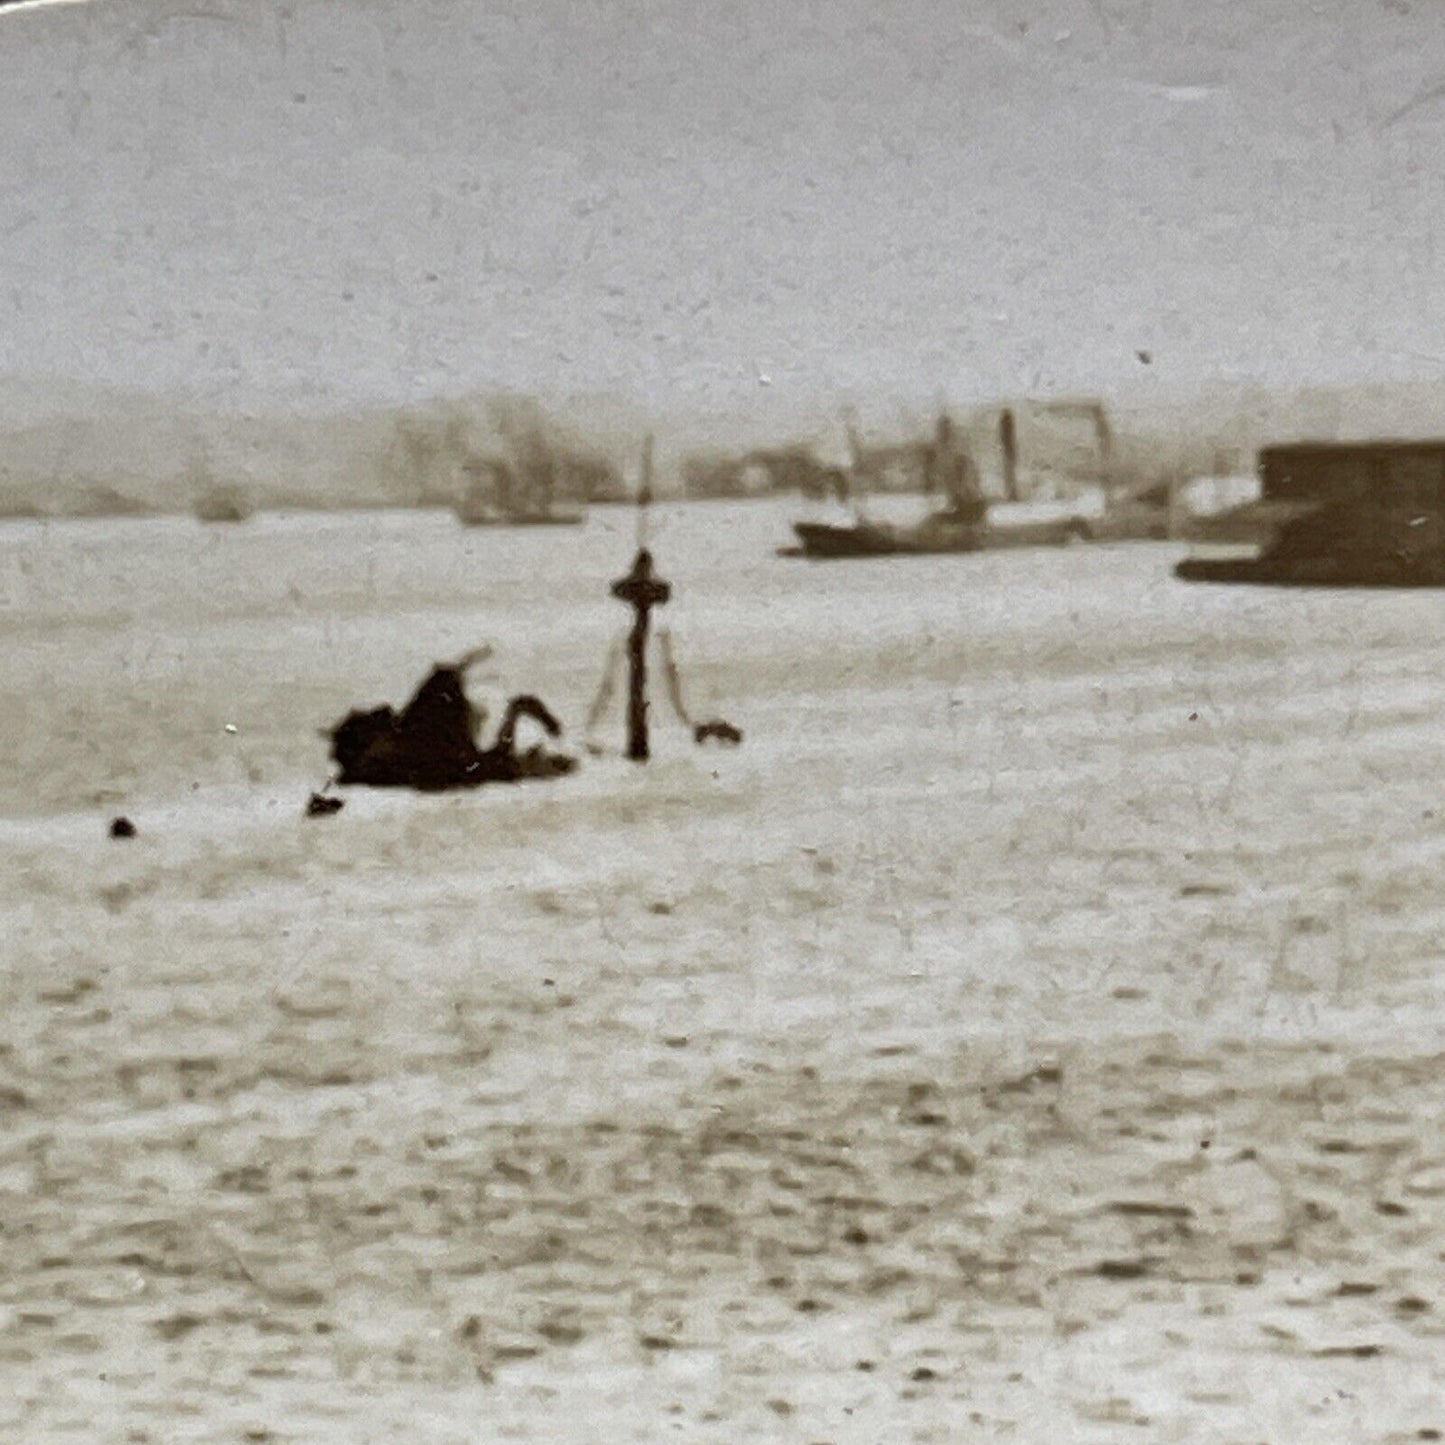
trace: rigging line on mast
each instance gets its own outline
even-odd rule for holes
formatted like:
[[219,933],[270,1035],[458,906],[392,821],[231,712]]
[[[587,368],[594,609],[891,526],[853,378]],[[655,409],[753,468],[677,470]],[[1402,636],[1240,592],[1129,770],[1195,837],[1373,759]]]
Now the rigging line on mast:
[[664,675],[667,683],[669,698],[680,723],[691,729],[694,725],[685,707],[682,696],[680,676],[672,646],[670,630],[659,629],[659,644],[662,655]]
[[637,499],[637,544],[639,551],[648,545],[648,519],[654,491],[654,436],[650,432],[645,438],[642,453],[640,481]]
[[601,683],[589,709],[584,733],[589,736],[600,722],[615,692],[618,669],[622,654],[623,642],[619,637],[610,645]]

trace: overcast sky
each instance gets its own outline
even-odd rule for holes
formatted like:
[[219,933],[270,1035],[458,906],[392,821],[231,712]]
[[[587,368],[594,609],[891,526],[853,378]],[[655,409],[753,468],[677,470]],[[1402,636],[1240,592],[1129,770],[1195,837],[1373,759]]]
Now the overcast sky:
[[738,404],[764,386],[780,397],[868,393],[959,396],[1244,380],[1285,383],[1441,375],[1445,32],[1435,0],[1077,0],[241,0],[99,0],[8,12],[0,20],[0,305],[0,372],[199,392],[227,402],[399,398],[499,384],[553,391],[609,389],[652,404]]

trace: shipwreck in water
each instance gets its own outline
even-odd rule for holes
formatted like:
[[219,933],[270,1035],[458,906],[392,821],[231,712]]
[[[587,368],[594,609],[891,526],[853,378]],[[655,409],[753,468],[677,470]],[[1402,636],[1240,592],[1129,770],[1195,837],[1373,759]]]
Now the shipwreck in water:
[[[488,718],[466,693],[467,673],[493,653],[490,647],[477,648],[451,663],[437,663],[402,709],[388,705],[352,711],[322,734],[328,738],[336,785],[402,788],[430,792],[470,789],[489,784],[561,778],[577,770],[577,759],[550,745],[563,734],[559,720],[540,698],[527,692],[510,698],[492,743],[480,742]],[[643,763],[650,757],[647,663],[652,613],[669,601],[673,588],[655,572],[652,555],[645,545],[646,515],[652,492],[652,438],[644,449],[642,484],[638,496],[638,551],[631,571],[611,585],[611,596],[627,604],[634,615],[624,648],[627,667],[627,757]],[[739,745],[743,731],[723,718],[692,720],[683,703],[680,680],[667,632],[661,634],[664,673],[674,711],[689,728],[696,744]],[[589,734],[600,719],[613,692],[624,649],[615,646],[587,722]],[[518,747],[517,727],[525,719],[539,725],[547,739],[528,748]],[[329,816],[342,806],[324,792],[311,795],[306,816]]]
[[1187,581],[1295,586],[1372,587],[1445,587],[1445,440],[1287,444],[1262,448],[1258,460],[1262,507],[1270,509],[1276,523],[1253,557],[1190,557],[1177,565],[1175,575]]
[[576,768],[576,760],[541,743],[525,750],[517,748],[516,729],[523,717],[533,719],[551,739],[561,735],[561,725],[542,701],[531,694],[518,695],[509,702],[493,742],[484,748],[479,740],[487,718],[468,696],[465,687],[466,672],[491,654],[483,647],[455,662],[436,665],[406,705],[399,710],[389,706],[353,711],[329,731],[331,758],[338,770],[335,781],[342,786],[398,787],[433,792],[564,776]]
[[[637,500],[637,550],[631,570],[611,584],[611,595],[628,606],[634,618],[623,645],[614,645],[587,719],[587,730],[590,735],[606,709],[615,688],[619,665],[625,657],[627,676],[627,758],[645,763],[650,756],[648,669],[649,638],[653,612],[671,601],[673,585],[658,576],[647,542],[647,516],[654,492],[654,438],[649,435],[644,443]],[[724,719],[694,721],[684,704],[680,679],[669,632],[663,628],[658,634],[669,699],[677,719],[690,729],[698,746],[713,741],[729,747],[742,743],[743,731]]]

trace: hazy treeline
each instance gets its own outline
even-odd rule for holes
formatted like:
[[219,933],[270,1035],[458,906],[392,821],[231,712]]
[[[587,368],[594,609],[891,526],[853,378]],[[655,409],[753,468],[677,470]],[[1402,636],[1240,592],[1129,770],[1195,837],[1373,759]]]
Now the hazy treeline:
[[[730,496],[817,490],[827,469],[856,463],[841,413],[818,412],[808,421],[730,443],[731,431],[714,426],[706,445],[683,423],[612,412],[604,425],[586,404],[549,404],[518,395],[491,395],[411,406],[293,414],[226,414],[168,404],[163,399],[102,393],[44,398],[30,387],[25,407],[11,406],[0,389],[0,516],[91,516],[191,512],[217,521],[261,510],[448,507],[457,505],[481,470],[499,462],[554,469],[558,499],[579,503],[626,499],[635,491],[642,438],[649,429],[658,435],[656,484],[659,495]],[[1106,406],[1112,443],[1105,458],[1089,425],[1046,401],[1012,401],[1019,437],[1019,477],[1024,494],[1057,495],[1074,484],[1131,486],[1252,469],[1255,449],[1266,441],[1305,437],[1433,435],[1445,400],[1445,388],[1413,385],[1308,391],[1284,398],[1231,388],[1167,403],[1125,397]],[[932,408],[876,408],[858,421],[854,444],[863,450],[865,485],[880,490],[911,490],[919,483],[918,448],[932,430]],[[989,490],[998,493],[1000,403],[952,409]]]
[[559,497],[585,502],[618,499],[627,493],[620,460],[577,434],[535,402],[521,397],[495,396],[476,400],[325,415],[226,415],[187,411],[139,397],[102,401],[75,412],[43,417],[0,432],[0,516],[93,516],[191,512],[213,520],[237,518],[263,510],[455,507],[487,466],[504,462],[518,469],[554,467]]

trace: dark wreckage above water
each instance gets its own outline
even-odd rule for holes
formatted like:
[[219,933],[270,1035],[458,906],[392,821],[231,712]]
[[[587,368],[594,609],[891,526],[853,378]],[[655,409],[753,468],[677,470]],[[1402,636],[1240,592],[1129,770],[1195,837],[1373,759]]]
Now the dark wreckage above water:
[[[479,739],[487,717],[468,697],[465,678],[472,668],[492,655],[491,647],[479,647],[453,662],[437,664],[401,710],[388,705],[351,712],[327,732],[337,785],[400,788],[424,792],[463,790],[491,784],[562,778],[577,770],[578,759],[551,746],[562,734],[561,724],[546,703],[531,693],[511,697],[492,743],[484,746]],[[587,722],[591,731],[613,693],[616,664],[625,653],[627,665],[627,758],[646,763],[650,755],[647,661],[652,613],[671,599],[671,584],[657,576],[649,549],[640,545],[631,570],[611,585],[611,595],[631,607],[634,618],[623,647],[614,647]],[[682,701],[681,684],[667,633],[660,634],[664,675],[675,714],[691,730],[695,743],[734,746],[742,741],[742,731],[722,718],[693,723]],[[523,718],[539,724],[548,741],[519,749],[515,732]],[[341,804],[317,793],[308,808],[313,817],[335,811]]]
[[1258,461],[1262,505],[1277,509],[1280,520],[1254,556],[1242,557],[1191,557],[1177,564],[1176,575],[1185,581],[1303,587],[1398,588],[1445,587],[1445,440],[1291,443],[1262,448]]

